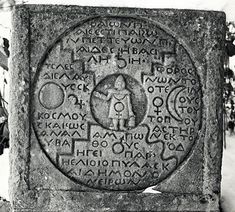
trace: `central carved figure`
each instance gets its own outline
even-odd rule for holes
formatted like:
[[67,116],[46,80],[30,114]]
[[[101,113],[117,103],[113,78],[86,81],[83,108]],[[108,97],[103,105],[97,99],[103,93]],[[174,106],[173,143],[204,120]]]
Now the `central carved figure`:
[[112,123],[109,128],[113,130],[119,130],[123,131],[127,130],[126,123],[128,120],[128,127],[134,127],[135,125],[135,116],[132,109],[130,94],[131,94],[129,90],[126,89],[126,84],[124,79],[122,75],[119,75],[116,80],[114,84],[114,88],[108,90],[108,94],[107,96],[98,92],[95,92],[95,96],[106,101],[110,100],[110,104],[108,118],[112,119]]

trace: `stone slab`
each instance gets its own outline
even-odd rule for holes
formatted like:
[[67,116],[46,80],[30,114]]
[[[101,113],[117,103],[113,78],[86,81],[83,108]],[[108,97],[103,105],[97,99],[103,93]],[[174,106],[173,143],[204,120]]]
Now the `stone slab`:
[[[207,11],[90,7],[47,5],[23,5],[15,7],[13,14],[13,26],[11,52],[11,94],[10,107],[11,165],[10,194],[13,211],[173,211],[219,211],[222,146],[222,96],[225,25],[225,15],[221,12]],[[142,193],[149,186],[162,193],[155,194]]]

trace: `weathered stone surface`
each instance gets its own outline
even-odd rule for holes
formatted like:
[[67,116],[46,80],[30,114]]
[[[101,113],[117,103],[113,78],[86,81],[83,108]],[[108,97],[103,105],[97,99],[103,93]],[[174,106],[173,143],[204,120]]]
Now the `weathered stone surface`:
[[[99,8],[68,6],[53,6],[25,5],[16,7],[13,14],[12,54],[11,63],[11,109],[10,113],[11,141],[11,201],[15,211],[219,211],[220,179],[222,144],[222,75],[224,46],[224,32],[225,16],[222,12],[178,10],[161,10],[118,8]],[[153,185],[162,194],[148,194],[141,191]]]
[[10,212],[11,208],[10,210],[10,202],[8,201],[4,201],[0,200],[0,212]]

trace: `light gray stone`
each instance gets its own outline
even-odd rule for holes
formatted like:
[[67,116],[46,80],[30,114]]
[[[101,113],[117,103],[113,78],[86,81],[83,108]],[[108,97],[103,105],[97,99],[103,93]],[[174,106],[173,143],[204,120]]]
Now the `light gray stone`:
[[[13,13],[13,23],[11,65],[10,133],[11,137],[11,201],[14,211],[160,211],[219,211],[222,146],[222,95],[225,22],[225,16],[223,12],[183,10],[159,10],[128,8],[104,8],[69,6],[22,5],[16,7]],[[141,193],[150,186],[163,193],[157,194]]]
[[10,202],[5,200],[4,198],[3,200],[0,196],[0,212],[10,212],[11,208],[10,210]]

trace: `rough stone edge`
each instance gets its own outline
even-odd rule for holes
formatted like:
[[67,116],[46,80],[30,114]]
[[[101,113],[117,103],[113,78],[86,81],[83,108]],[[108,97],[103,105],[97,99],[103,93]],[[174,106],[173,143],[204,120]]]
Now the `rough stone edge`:
[[[36,198],[31,195],[25,195],[24,197],[30,200],[35,203],[23,208],[21,205],[15,205],[15,212],[70,212],[74,211],[79,212],[95,212],[93,211],[102,212],[135,212],[139,211],[144,212],[213,212],[219,212],[219,209],[215,205],[210,206],[210,203],[203,201],[205,196],[201,195],[188,195],[166,194],[148,194],[124,193],[104,192],[100,193],[94,192],[64,192],[42,191]],[[211,210],[206,210],[209,206]]]
[[28,49],[29,39],[29,33],[28,24],[29,14],[26,8],[21,7],[16,10],[14,9],[12,13],[12,25],[11,46],[10,69],[10,88],[9,111],[9,119],[10,141],[10,168],[9,191],[10,200],[12,205],[16,202],[22,202],[21,205],[27,205],[27,200],[23,201],[23,197],[28,190],[28,166],[30,142],[29,143],[30,134],[30,130],[29,115],[29,92],[30,88],[29,59],[29,53]]
[[[207,53],[206,57],[207,69],[204,85],[205,87],[204,102],[204,106],[206,110],[206,121],[205,119],[206,126],[204,146],[204,161],[203,192],[205,196],[202,202],[208,202],[209,204],[206,211],[210,211],[210,208],[214,206],[215,202],[212,202],[215,198],[219,200],[221,192],[221,169],[222,163],[223,141],[223,87],[224,67],[223,69],[225,54],[225,24],[226,17],[224,12],[220,18],[221,23],[217,25],[218,28],[208,35],[212,36],[208,38],[208,42],[211,42],[211,49]],[[215,35],[215,31],[220,32],[221,36]],[[215,52],[213,50],[214,46],[220,49]],[[219,202],[216,201],[217,206],[219,209]],[[217,61],[212,57],[216,55]]]
[[87,14],[88,11],[92,13],[93,15],[96,11],[100,13],[100,14],[103,12],[108,13],[112,10],[112,13],[119,12],[128,12],[130,11],[131,13],[135,12],[139,12],[142,14],[151,15],[149,16],[154,16],[154,12],[160,12],[158,11],[168,12],[172,12],[178,11],[185,12],[189,12],[212,13],[216,14],[221,13],[225,13],[220,10],[214,10],[190,9],[170,8],[154,8],[142,7],[114,6],[92,6],[76,5],[70,4],[72,5],[56,4],[29,4],[25,3],[27,4],[20,4],[16,5],[17,8],[22,7],[27,8],[34,11],[35,12],[39,12],[42,10],[46,10],[43,12],[51,12],[51,10],[54,10],[59,12],[66,11],[71,10],[69,11],[74,11]]

